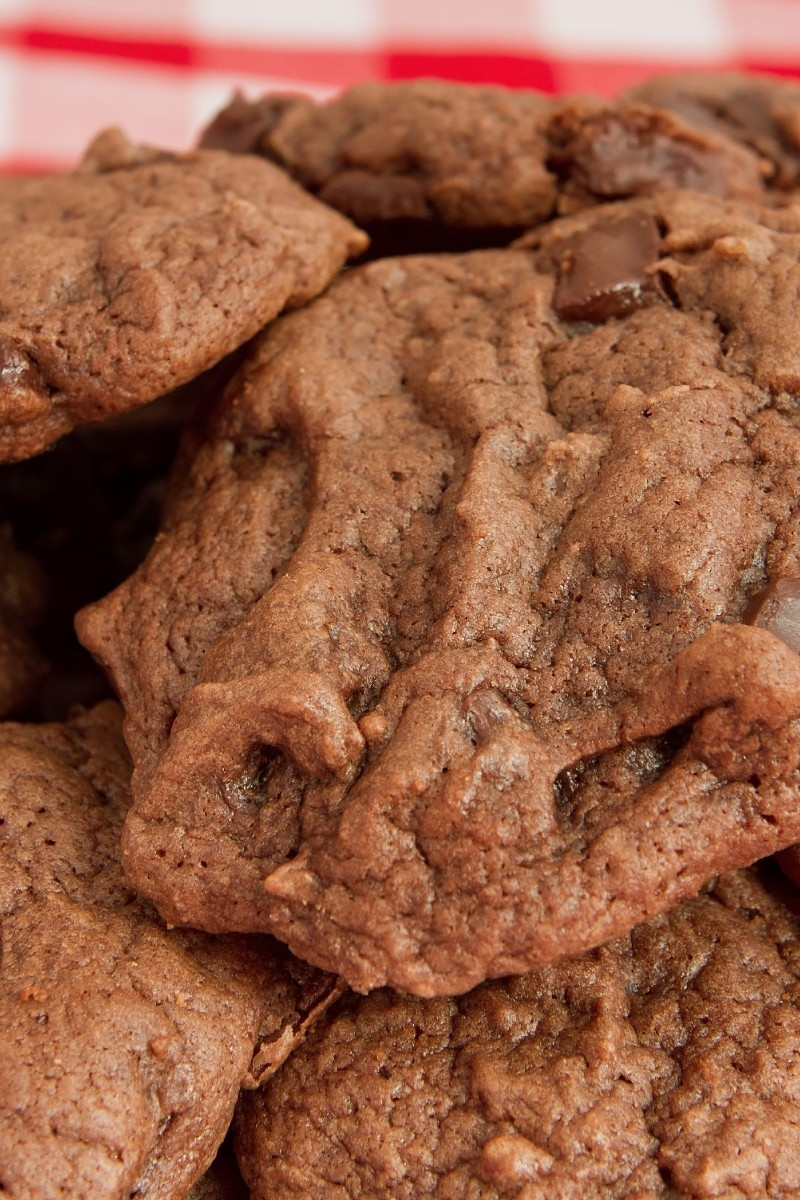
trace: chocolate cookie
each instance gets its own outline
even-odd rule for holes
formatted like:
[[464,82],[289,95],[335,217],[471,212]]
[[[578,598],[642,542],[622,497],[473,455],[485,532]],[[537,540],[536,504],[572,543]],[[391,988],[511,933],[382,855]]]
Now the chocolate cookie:
[[687,72],[656,77],[632,89],[628,94],[629,99],[671,111],[697,127],[708,129],[732,138],[751,148],[771,164],[771,184],[779,189],[794,190],[800,183],[800,84],[775,77],[733,72],[709,73]]
[[199,143],[245,149],[247,128],[252,149],[282,164],[306,187],[363,225],[402,219],[458,226],[528,227],[547,217],[555,206],[556,180],[546,166],[547,146],[545,131],[552,105],[547,97],[531,91],[510,91],[497,87],[468,87],[432,80],[397,84],[365,83],[322,105],[300,98],[266,96],[249,104],[249,120],[243,99],[235,96],[228,109],[217,116]]
[[387,225],[398,224],[412,249],[432,225],[443,249],[444,231],[458,229],[482,231],[475,241],[487,245],[487,230],[499,241],[500,231],[531,228],[566,206],[637,195],[662,187],[687,186],[721,195],[753,199],[763,192],[764,167],[757,154],[721,133],[697,127],[668,112],[632,102],[604,104],[586,99],[554,101],[532,91],[460,86],[433,80],[399,84],[366,83],[321,106],[297,97],[268,95],[249,104],[238,94],[202,135],[201,144],[258,152],[284,165],[306,187],[383,239]]
[[0,1018],[4,1048],[0,1061],[0,1191],[11,1200],[49,1200],[56,1195],[121,1200],[131,1195],[180,1200],[208,1165],[227,1128],[239,1088],[273,1069],[291,1050],[310,1014],[331,991],[327,979],[278,955],[273,943],[168,931],[125,885],[117,858],[119,832],[127,803],[128,761],[121,738],[119,709],[109,702],[60,726],[0,725]]
[[301,303],[321,290],[350,254],[364,249],[366,238],[338,215],[317,204],[274,166],[246,157],[213,152],[172,155],[130,145],[119,132],[109,131],[96,139],[80,169],[70,174],[15,180],[0,190],[0,228],[4,249],[0,272],[0,460],[21,459],[41,451],[74,426],[141,405],[194,377],[252,336],[283,308]]
[[139,573],[80,619],[81,637],[111,672],[124,704],[137,775],[123,849],[129,875],[171,922],[217,929],[269,929],[307,959],[340,972],[360,991],[388,983],[424,995],[461,992],[489,976],[521,972],[600,943],[692,893],[714,873],[753,861],[800,838],[800,658],[772,629],[752,624],[748,606],[767,584],[798,573],[800,452],[795,304],[800,218],[685,192],[593,210],[549,227],[527,249],[383,261],[350,273],[314,304],[269,330],[215,412],[199,450],[175,488],[163,533]]
[[785,1200],[800,1193],[797,1050],[800,1033],[800,924],[797,913],[749,872],[724,876],[710,894],[684,903],[601,949],[538,973],[482,986],[459,1000],[423,1001],[382,991],[363,999],[348,994],[313,1032],[308,1042],[264,1090],[244,1097],[237,1112],[237,1151],[253,1200],[345,1200],[369,1195],[370,1200],[438,1200],[579,1197],[583,1200],[697,1200],[713,1197]]
[[16,550],[10,526],[0,524],[0,716],[19,712],[31,704],[38,685],[46,671],[46,661],[28,632],[38,621],[44,609],[47,589],[44,577],[34,560]]

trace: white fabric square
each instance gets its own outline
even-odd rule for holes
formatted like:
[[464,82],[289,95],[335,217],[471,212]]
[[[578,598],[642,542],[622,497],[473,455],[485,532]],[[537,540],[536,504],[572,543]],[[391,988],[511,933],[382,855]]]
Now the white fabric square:
[[28,146],[20,146],[18,111],[19,105],[19,62],[15,55],[0,50],[0,158],[12,157],[22,150],[28,151]]
[[730,51],[730,29],[723,0],[669,0],[665,5],[643,0],[533,0],[536,14],[535,26],[546,49],[572,54],[581,53],[620,58],[642,55],[657,58],[676,56],[720,58]]
[[10,22],[29,18],[31,5],[29,0],[0,0],[0,19],[4,22]]
[[[190,0],[138,0],[134,3],[124,3],[113,0],[28,0],[23,14],[24,18],[37,24],[70,30],[77,30],[88,35],[118,32],[130,36],[142,35],[156,39],[184,36],[191,30],[186,14],[190,12]],[[1,6],[10,0],[0,0]]]
[[198,35],[225,40],[251,40],[264,43],[295,43],[304,48],[322,45],[362,44],[374,41],[381,34],[376,9],[380,0],[283,0],[279,3],[267,0],[192,0],[193,17]]

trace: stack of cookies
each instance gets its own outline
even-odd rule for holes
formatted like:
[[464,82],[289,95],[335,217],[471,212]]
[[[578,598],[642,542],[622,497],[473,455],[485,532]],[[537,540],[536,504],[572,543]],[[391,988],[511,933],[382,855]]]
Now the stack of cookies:
[[659,78],[612,102],[441,84],[363,85],[322,107],[298,96],[235,97],[186,155],[131,145],[118,130],[100,134],[71,175],[0,183],[0,673],[0,1011],[0,1195],[9,1200],[172,1200],[250,1196],[257,1200],[668,1200],[800,1197],[800,666],[800,166],[800,87],[754,76]]

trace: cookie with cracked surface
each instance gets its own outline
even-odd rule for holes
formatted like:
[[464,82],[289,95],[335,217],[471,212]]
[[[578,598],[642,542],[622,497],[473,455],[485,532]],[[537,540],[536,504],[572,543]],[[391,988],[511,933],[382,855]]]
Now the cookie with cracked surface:
[[124,1200],[131,1195],[180,1200],[207,1167],[225,1133],[240,1087],[269,1074],[288,1053],[330,988],[326,978],[290,960],[266,939],[219,938],[167,930],[125,883],[118,860],[118,839],[127,802],[129,763],[121,735],[119,706],[109,702],[62,725],[0,725],[0,1020],[4,1035],[0,1066],[0,1191],[11,1200],[48,1200],[57,1194],[94,1200]]
[[350,254],[363,250],[367,239],[348,222],[312,199],[277,167],[251,157],[204,151],[179,156],[135,146],[113,129],[95,139],[79,169],[67,175],[15,179],[0,189],[0,229],[4,248],[0,277],[0,461],[20,459],[42,451],[75,426],[136,407],[193,378],[247,340],[284,308],[297,305],[320,292]]
[[31,557],[18,551],[9,525],[0,524],[0,716],[17,713],[29,706],[47,669],[46,661],[31,636],[30,631],[40,618],[45,605],[47,587],[43,573]]
[[800,1194],[800,1095],[796,1059],[800,1022],[800,925],[797,908],[750,871],[723,876],[711,893],[686,902],[597,950],[530,975],[489,983],[458,999],[421,1000],[381,991],[362,999],[349,993],[319,1024],[301,1050],[263,1091],[242,1097],[235,1122],[238,1156],[254,1200],[342,1200],[367,1195],[373,1200],[551,1199],[578,1196],[585,1200],[702,1200],[780,1200]]
[[407,250],[415,247],[430,226],[441,240],[445,230],[474,230],[476,244],[486,245],[487,230],[500,241],[502,232],[529,228],[551,217],[557,209],[642,194],[656,188],[686,186],[726,196],[754,199],[763,193],[764,166],[755,152],[720,133],[691,125],[672,113],[628,101],[608,105],[586,99],[556,101],[532,91],[467,86],[430,80],[396,84],[372,83],[360,85],[322,105],[297,97],[268,95],[249,103],[238,93],[202,135],[200,144],[257,152],[280,163],[308,189],[376,234],[395,224],[404,232]]
[[698,890],[707,878],[785,847],[799,838],[800,655],[744,612],[766,582],[797,573],[800,413],[789,389],[798,351],[792,329],[800,218],[688,193],[584,211],[550,227],[529,248],[381,261],[352,272],[306,310],[282,319],[262,340],[210,420],[205,439],[174,489],[162,535],[137,575],[79,619],[83,640],[109,670],[123,700],[136,773],[123,850],[130,875],[170,921],[208,928],[269,929],[303,957],[341,973],[360,991],[388,983],[423,995],[462,992],[489,976],[519,973],[602,942]]
[[782,190],[794,190],[800,183],[800,87],[797,82],[772,76],[734,72],[683,72],[656,77],[628,91],[628,99],[670,111],[697,127],[709,129],[738,141],[754,150],[771,165],[770,185]]
[[[236,96],[201,137],[200,143],[242,145],[244,128],[251,130],[251,149],[280,163],[308,189],[364,226],[387,221],[416,221],[446,226],[525,228],[547,217],[553,210],[556,194],[555,176],[546,168],[547,144],[543,133],[553,102],[539,93],[492,87],[468,87],[432,80],[395,84],[371,82],[355,86],[328,103],[317,104],[307,99],[266,96],[249,103]],[[245,120],[245,106],[251,108],[252,122]]]

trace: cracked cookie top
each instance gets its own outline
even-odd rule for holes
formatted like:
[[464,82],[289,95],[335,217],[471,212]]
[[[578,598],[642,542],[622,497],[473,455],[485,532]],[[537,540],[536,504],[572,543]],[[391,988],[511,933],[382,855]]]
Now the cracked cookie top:
[[694,1200],[724,1196],[730,1200],[782,1200],[800,1190],[800,1133],[796,1050],[800,1027],[800,948],[797,901],[747,871],[722,877],[710,893],[689,901],[595,951],[527,976],[489,983],[458,999],[422,1000],[379,990],[366,998],[346,995],[265,1090],[243,1097],[237,1113],[237,1151],[253,1200],[344,1200],[367,1195],[373,1200],[460,1200],[464,1198],[538,1200],[578,1195],[585,1200]]
[[520,972],[602,942],[696,891],[712,874],[754,861],[800,838],[796,799],[800,738],[800,657],[771,619],[754,619],[752,605],[766,588],[799,574],[800,425],[795,302],[800,216],[687,192],[592,208],[545,227],[516,249],[386,260],[353,271],[303,312],[284,318],[261,339],[176,475],[160,539],[136,576],[79,618],[83,639],[113,676],[126,708],[136,796],[123,839],[126,869],[170,921],[212,929],[271,930],[305,958],[343,974],[361,991],[387,983],[425,995],[460,992],[488,977]]
[[79,169],[67,175],[7,180],[0,189],[0,233],[4,246],[0,276],[0,462],[24,458],[45,449],[74,426],[140,405],[195,377],[252,336],[283,308],[299,304],[321,291],[349,255],[363,249],[367,239],[348,222],[315,201],[278,168],[253,158],[200,151],[180,156],[131,145],[113,129],[95,139]]

